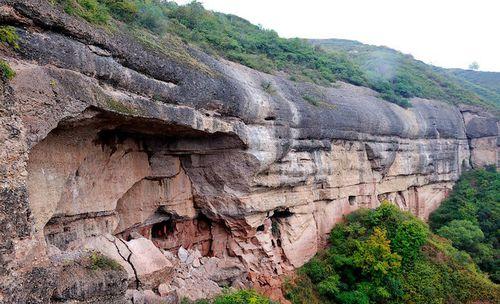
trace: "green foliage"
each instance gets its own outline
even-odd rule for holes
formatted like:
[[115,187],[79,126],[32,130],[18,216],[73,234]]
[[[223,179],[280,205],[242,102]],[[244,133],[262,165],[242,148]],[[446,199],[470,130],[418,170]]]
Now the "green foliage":
[[469,253],[482,270],[488,273],[493,281],[500,282],[500,249],[498,236],[500,229],[500,174],[493,170],[485,170],[481,169],[464,173],[455,186],[452,193],[430,217],[429,222],[432,229],[439,234],[450,239],[456,247]]
[[[197,304],[273,304],[274,302],[252,290],[242,290],[234,291],[226,290],[220,295],[211,300],[199,300],[194,303]],[[188,299],[183,299],[181,303],[186,304],[192,303]]]
[[301,274],[295,278],[286,278],[283,285],[283,289],[285,297],[293,303],[298,303],[319,304],[321,303],[313,284],[308,276],[303,274]]
[[487,103],[473,92],[480,92],[482,97],[496,96],[496,93],[460,79],[452,75],[413,59],[412,57],[386,48],[340,43],[336,40],[316,41],[322,47],[311,45],[308,41],[296,38],[292,39],[280,38],[276,32],[262,28],[236,16],[213,12],[205,9],[199,2],[194,1],[185,5],[179,5],[172,1],[148,0],[57,0],[64,8],[67,13],[79,16],[94,24],[108,25],[114,20],[124,23],[132,29],[146,29],[157,36],[157,40],[162,40],[167,34],[172,34],[191,44],[195,44],[210,54],[217,55],[267,73],[286,72],[293,81],[303,81],[329,86],[335,81],[340,80],[356,85],[367,86],[379,92],[382,98],[406,108],[411,106],[408,98],[415,97],[432,98],[446,100],[450,102]]
[[19,49],[19,45],[18,43],[19,37],[14,27],[10,26],[0,26],[0,42],[7,44],[11,46],[15,49]]
[[105,4],[98,0],[58,0],[64,8],[65,12],[69,14],[78,16],[86,20],[91,23],[101,25],[107,24],[110,18],[109,10]]
[[408,98],[415,97],[438,99],[453,103],[464,103],[481,104],[500,108],[500,91],[494,91],[498,87],[498,75],[477,72],[471,71],[461,71],[455,72],[435,67],[414,59],[411,55],[404,54],[386,47],[367,45],[354,41],[335,39],[327,39],[325,40],[312,40],[311,43],[321,47],[328,51],[346,53],[349,59],[357,64],[365,76],[370,87],[379,92],[383,98],[405,107],[409,106]]
[[323,100],[319,97],[315,95],[305,94],[306,95],[302,95],[302,99],[303,99],[308,103],[316,107],[326,107],[331,109],[335,109],[336,107],[335,105],[329,102]]
[[100,2],[103,3],[114,18],[126,22],[134,22],[136,17],[139,13],[139,7],[136,1],[126,0],[104,0]]
[[132,109],[128,107],[122,103],[114,99],[109,99],[105,101],[107,106],[110,110],[124,114],[131,115],[137,114],[138,111],[136,109]]
[[367,240],[358,243],[357,249],[353,254],[354,265],[361,270],[364,275],[371,276],[374,281],[381,282],[385,276],[396,274],[401,265],[401,257],[397,254],[391,252],[390,241],[387,239],[385,230],[379,227],[375,227],[373,233],[369,236]]
[[481,97],[484,101],[490,101],[498,106],[500,105],[500,73],[496,72],[484,72],[456,69],[451,70],[443,71],[456,79],[465,88],[470,91],[474,92]]
[[268,299],[260,295],[256,292],[252,290],[242,290],[234,292],[228,292],[221,295],[215,298],[212,303],[215,304],[271,304],[272,302]]
[[446,225],[441,227],[437,231],[438,234],[452,241],[453,245],[457,248],[464,250],[473,246],[477,242],[482,242],[484,239],[484,234],[480,228],[480,227],[468,220],[453,220]]
[[93,270],[117,270],[122,269],[122,267],[119,263],[114,260],[99,253],[95,251],[91,253],[89,257],[90,263],[89,267]]
[[271,82],[265,81],[266,82],[262,82],[261,85],[262,89],[267,93],[271,95],[274,95],[276,93],[276,89],[274,87]]
[[317,97],[310,95],[303,95],[302,98],[310,104],[315,106],[319,106],[321,103],[318,99]]
[[320,84],[328,84],[336,80],[342,80],[360,85],[365,84],[365,80],[358,67],[349,60],[342,54],[330,54],[317,49],[300,39],[285,39],[278,36],[276,32],[264,29],[236,16],[223,14],[205,10],[199,2],[193,2],[184,6],[179,6],[173,3],[165,3],[170,25],[168,30],[189,42],[197,44],[207,51],[212,52],[264,72],[271,73],[277,70],[285,71],[299,79],[314,82]]
[[334,297],[340,290],[339,286],[340,282],[340,277],[336,274],[332,275],[331,275],[324,279],[320,281],[317,287],[319,294],[325,297]]
[[1,78],[3,79],[10,80],[15,77],[16,73],[12,69],[6,61],[0,59],[0,68]]
[[392,247],[396,253],[402,256],[404,262],[406,263],[411,262],[418,257],[420,248],[424,245],[427,239],[428,235],[428,228],[421,221],[414,219],[406,220],[401,222],[396,229],[395,235],[393,239]]
[[476,266],[467,254],[454,248],[448,240],[440,238],[430,233],[429,229],[423,222],[406,212],[401,212],[395,205],[384,203],[375,210],[360,210],[347,216],[345,223],[339,224],[332,229],[330,236],[330,246],[327,250],[320,252],[300,269],[296,278],[288,281],[284,284],[285,295],[293,304],[312,303],[442,303],[467,303],[475,301],[488,301],[493,304],[500,300],[500,289],[477,270]]

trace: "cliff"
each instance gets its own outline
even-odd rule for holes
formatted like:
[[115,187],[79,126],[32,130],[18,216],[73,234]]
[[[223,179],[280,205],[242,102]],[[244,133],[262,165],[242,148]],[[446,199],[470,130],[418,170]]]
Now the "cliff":
[[[498,118],[476,106],[456,106],[435,100],[412,98],[412,108],[405,109],[382,99],[373,90],[344,83],[329,88],[289,80],[208,55],[190,46],[171,46],[174,51],[163,51],[148,47],[120,31],[105,30],[68,15],[43,0],[1,0],[0,21],[15,27],[19,48],[1,45],[0,53],[17,75],[10,80],[4,79],[0,94],[0,303],[94,302],[123,303],[130,301],[173,301],[182,295],[194,299],[213,295],[224,286],[253,286],[278,299],[281,276],[306,262],[325,243],[328,232],[345,214],[361,207],[377,207],[384,198],[424,219],[438,206],[465,168],[498,164]],[[116,261],[119,265],[100,263],[95,251]]]

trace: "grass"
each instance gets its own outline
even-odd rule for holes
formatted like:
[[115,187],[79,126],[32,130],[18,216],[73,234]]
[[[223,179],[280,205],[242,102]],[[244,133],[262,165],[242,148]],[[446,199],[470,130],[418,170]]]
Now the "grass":
[[274,95],[276,93],[276,89],[274,87],[271,82],[265,81],[261,83],[261,85],[262,89],[267,93],[271,95]]
[[118,270],[122,269],[122,267],[119,263],[112,259],[97,252],[94,251],[90,254],[89,259],[89,268],[93,270]]
[[306,94],[302,96],[303,99],[310,104],[316,107],[327,107],[333,109],[337,108],[336,107],[335,105],[330,103],[331,102],[324,101],[319,98],[316,96]]
[[106,100],[106,104],[110,110],[120,113],[129,115],[133,115],[137,114],[137,110],[133,109],[131,109],[115,99],[110,98]]

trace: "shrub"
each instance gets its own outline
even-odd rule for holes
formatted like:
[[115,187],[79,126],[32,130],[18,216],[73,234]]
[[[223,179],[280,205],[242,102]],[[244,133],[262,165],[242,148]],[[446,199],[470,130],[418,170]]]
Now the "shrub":
[[322,101],[319,101],[317,97],[310,95],[303,95],[302,98],[310,104],[317,107],[318,106],[320,106],[321,102]]
[[[197,304],[273,304],[274,302],[252,290],[240,290],[236,291],[226,290],[223,293],[210,300],[199,300],[193,303]],[[184,299],[180,302],[183,304],[188,304],[192,302],[187,299]]]
[[401,256],[391,252],[390,241],[386,236],[386,231],[378,227],[375,227],[373,234],[369,236],[367,240],[360,243],[357,251],[353,253],[354,262],[357,267],[359,267],[366,276],[370,276],[375,282],[382,282],[385,276],[396,274],[401,265]]
[[14,72],[6,61],[0,59],[0,70],[2,79],[9,80],[10,80],[15,77],[16,74],[15,71]]
[[252,290],[239,290],[241,291],[223,293],[222,295],[216,297],[212,302],[214,304],[271,304],[272,302],[268,299],[264,297],[256,292]]
[[419,220],[412,219],[410,220],[405,220],[397,227],[395,235],[392,241],[392,247],[396,253],[397,253],[402,257],[404,262],[407,263],[412,261],[416,259],[419,255],[420,249],[426,242],[428,234],[428,228]]
[[453,245],[457,248],[465,250],[465,249],[470,248],[475,245],[476,242],[480,242],[484,240],[484,234],[478,226],[468,220],[453,220],[446,225],[441,227],[437,231],[438,234],[452,241]]
[[[409,213],[400,211],[394,205],[384,202],[376,210],[360,210],[346,216],[346,222],[336,225],[330,233],[330,248],[320,252],[299,270],[299,275],[292,281],[284,284],[285,295],[293,304],[304,303],[416,303],[470,303],[476,301],[485,301],[489,303],[496,303],[500,301],[500,288],[480,273],[468,254],[453,247],[450,241],[432,234],[424,223]],[[488,248],[483,248],[484,257],[489,257]]]
[[86,20],[91,23],[101,25],[107,24],[110,19],[109,11],[107,6],[98,0],[59,0],[63,6],[65,12],[69,14],[78,16]]
[[272,95],[276,93],[276,89],[273,86],[271,82],[265,81],[261,83],[261,86],[264,91],[269,94]]
[[89,259],[90,263],[89,267],[93,270],[117,270],[122,269],[122,267],[119,263],[112,259],[99,253],[94,251],[90,254]]
[[319,293],[323,296],[328,298],[332,298],[336,296],[340,290],[339,286],[340,282],[340,277],[336,274],[330,276],[323,280],[319,283],[317,288]]
[[10,26],[0,26],[0,42],[7,44],[11,46],[16,49],[20,48],[19,47],[18,43],[19,37],[14,27]]
[[103,4],[107,7],[112,16],[117,19],[122,21],[131,23],[134,22],[139,12],[139,7],[135,1],[127,0],[103,0]]
[[485,170],[481,169],[464,173],[456,184],[451,194],[441,205],[437,210],[430,215],[429,222],[433,231],[452,240],[454,245],[470,254],[482,270],[488,273],[495,282],[500,282],[500,263],[498,257],[500,253],[500,248],[498,240],[498,231],[500,231],[500,206],[499,202],[500,192],[500,174],[493,170]]

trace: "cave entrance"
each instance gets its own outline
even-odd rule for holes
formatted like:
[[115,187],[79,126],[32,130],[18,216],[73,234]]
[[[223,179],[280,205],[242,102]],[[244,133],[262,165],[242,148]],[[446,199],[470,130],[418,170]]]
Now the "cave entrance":
[[152,225],[151,230],[151,237],[154,239],[163,239],[167,238],[169,234],[173,234],[174,232],[174,228],[175,226],[172,220],[166,220],[168,221],[163,221]]
[[272,241],[273,246],[276,246],[281,247],[282,243],[281,236],[281,232],[280,225],[282,220],[287,218],[293,215],[293,211],[292,213],[288,208],[284,209],[277,209],[275,210],[270,218],[271,220],[271,231],[273,236],[276,241],[276,244]]

